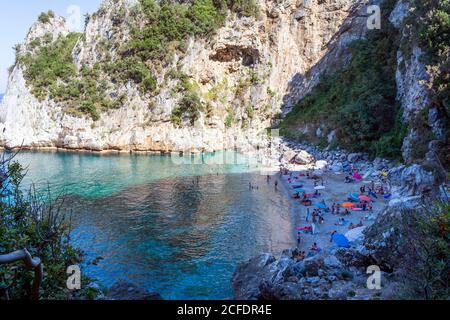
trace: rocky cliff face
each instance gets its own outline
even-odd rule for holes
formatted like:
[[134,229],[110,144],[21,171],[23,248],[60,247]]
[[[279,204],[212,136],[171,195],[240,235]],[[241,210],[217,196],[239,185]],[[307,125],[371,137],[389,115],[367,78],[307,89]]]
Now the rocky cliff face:
[[421,48],[419,43],[411,33],[411,23],[405,21],[410,15],[412,8],[412,1],[404,0],[398,0],[396,5],[389,18],[392,25],[400,31],[401,36],[400,40],[401,44],[397,54],[397,69],[396,73],[397,93],[397,99],[400,103],[403,111],[403,119],[404,123],[409,125],[407,134],[404,140],[402,148],[403,159],[409,164],[413,163],[419,159],[431,162],[436,162],[439,148],[446,150],[448,147],[439,146],[446,138],[448,130],[448,115],[438,109],[438,104],[432,101],[430,81],[430,69],[434,68],[428,64],[427,59],[426,48]]
[[[425,63],[423,61],[424,54],[421,48],[415,43],[411,43],[409,54],[400,49],[397,53],[397,69],[396,73],[397,93],[397,98],[401,105],[403,110],[403,119],[405,123],[411,123],[419,113],[425,109],[430,103],[430,99],[428,90],[426,83],[428,76]],[[411,163],[415,158],[414,149],[419,142],[420,145],[420,128],[414,127],[410,127],[402,148],[402,155],[406,162]],[[389,18],[390,22],[403,34],[404,21],[408,15],[411,4],[407,1],[398,1],[396,6],[391,14]],[[409,42],[410,40],[407,36],[403,35],[401,42]]]
[[[273,118],[283,110],[287,110],[314,85],[323,69],[341,59],[346,47],[351,40],[360,37],[364,32],[365,19],[357,16],[370,1],[342,0],[309,1],[287,0],[281,1],[259,0],[260,18],[240,17],[230,13],[225,24],[210,40],[190,39],[185,54],[175,55],[172,64],[155,70],[158,83],[157,95],[150,97],[141,93],[133,83],[117,84],[112,81],[107,73],[101,76],[111,84],[108,94],[114,99],[122,95],[127,96],[121,107],[103,112],[97,121],[85,116],[75,116],[67,112],[64,105],[50,95],[43,99],[36,98],[24,76],[26,66],[18,61],[10,75],[8,88],[0,110],[0,128],[2,145],[11,149],[22,145],[29,147],[57,147],[73,149],[104,150],[189,151],[211,151],[237,147],[244,150],[264,145],[266,141],[266,129],[272,125]],[[119,43],[127,41],[133,22],[138,0],[106,0],[97,13],[90,18],[72,53],[74,63],[79,70],[84,66],[92,66],[101,61],[118,59],[117,49],[112,45],[105,47],[105,43]],[[177,82],[166,76],[173,67],[178,67],[197,87],[202,103],[210,105],[214,114],[208,117],[203,113],[195,125],[176,126],[170,121],[172,112],[180,102],[181,96],[172,93]],[[54,42],[61,35],[67,35],[69,31],[62,18],[55,16],[48,23],[37,22],[32,26],[26,40],[18,47],[18,54],[35,53],[35,39],[51,36],[50,41]]]

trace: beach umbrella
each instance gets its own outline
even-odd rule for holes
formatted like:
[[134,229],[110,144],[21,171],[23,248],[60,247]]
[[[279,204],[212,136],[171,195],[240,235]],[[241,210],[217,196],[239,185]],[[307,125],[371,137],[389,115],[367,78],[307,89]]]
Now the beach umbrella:
[[366,202],[370,202],[372,201],[370,197],[364,195],[360,195],[362,196],[359,196],[359,199]]
[[346,235],[340,234],[334,234],[332,237],[333,240],[338,246],[339,247],[349,248],[350,247],[349,240],[344,236]]
[[349,199],[351,199],[353,201],[359,201],[360,199],[359,200],[359,195],[354,193],[350,193],[352,194],[349,194]]
[[320,209],[327,209],[327,206],[325,204],[321,203],[317,203],[315,206]]
[[301,188],[297,188],[293,190],[295,191],[293,192],[301,193],[305,192],[305,190]]
[[342,204],[342,207],[347,208],[355,207],[356,205],[350,202],[346,202]]
[[313,189],[318,190],[324,190],[327,188],[324,186],[317,186]]
[[360,174],[358,173],[360,172],[356,172],[353,174],[353,178],[355,178],[357,180],[362,180],[362,178]]

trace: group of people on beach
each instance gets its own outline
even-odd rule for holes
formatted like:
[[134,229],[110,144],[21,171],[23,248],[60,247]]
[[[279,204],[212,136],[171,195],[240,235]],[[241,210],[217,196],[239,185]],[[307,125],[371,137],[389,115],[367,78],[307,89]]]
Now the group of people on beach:
[[310,214],[310,211],[308,207],[307,210],[306,222],[309,222],[311,216],[311,222],[314,224],[318,223],[319,224],[323,224],[325,221],[324,216],[322,210],[318,208],[313,210],[312,214]]
[[361,219],[360,222],[358,224],[354,224],[351,222],[348,228],[350,230],[361,227],[365,226],[364,225]]
[[[340,204],[335,202],[331,206],[331,208],[327,207],[325,200],[321,200],[318,208],[313,209],[311,214],[310,208],[306,208],[307,213],[306,216],[306,222],[311,225],[298,230],[298,236],[297,240],[299,248],[301,246],[302,232],[310,233],[313,235],[317,234],[319,231],[318,227],[325,222],[325,213],[329,212],[333,215],[341,215],[346,216],[352,214],[348,207],[342,208]],[[320,177],[319,179],[311,172],[307,171],[303,176],[309,177],[310,179],[314,179],[314,187],[316,191],[311,198],[318,198],[322,195],[317,191],[321,188],[317,188],[319,185]],[[373,206],[371,201],[362,201],[362,200],[355,204],[355,207],[359,207],[364,211],[368,210],[373,211]],[[359,223],[350,222],[347,229],[350,230],[364,226],[362,219]],[[374,186],[365,186],[365,185],[360,188],[360,195],[365,195],[367,191],[372,191]],[[302,203],[307,206],[313,203],[305,203],[311,196],[303,192],[301,197]],[[337,223],[334,224],[337,226],[344,226],[348,224],[344,217],[340,217]],[[317,242],[311,247],[310,251],[317,252]],[[322,187],[324,184],[322,178]],[[292,179],[290,175],[291,182],[292,184]]]
[[[388,174],[384,172],[381,180],[381,177],[376,185],[375,180],[367,181],[363,181],[360,171],[352,166],[344,170],[346,174],[344,183],[360,182],[364,184],[359,187],[359,192],[350,193],[346,203],[333,202],[330,207],[326,204],[324,199],[320,200],[322,196],[320,191],[325,189],[325,181],[323,176],[317,175],[315,171],[311,169],[301,173],[295,173],[286,168],[280,168],[280,174],[286,177],[287,182],[291,185],[294,190],[293,198],[298,200],[306,207],[306,226],[302,228],[297,228],[297,247],[301,249],[303,238],[303,233],[315,235],[319,233],[319,229],[320,225],[325,224],[326,217],[326,213],[331,213],[332,216],[339,216],[339,220],[333,224],[337,227],[344,227],[348,230],[352,230],[360,227],[365,227],[363,221],[373,219],[373,215],[366,215],[357,222],[352,221],[346,217],[351,215],[352,212],[363,211],[374,212],[373,202],[381,197],[385,199],[389,199],[389,189],[386,181],[388,181]],[[309,193],[304,189],[305,181],[301,177],[313,182],[314,190]],[[308,256],[313,255],[321,250],[316,242],[309,249]],[[302,261],[306,256],[306,251],[296,250],[295,258]],[[332,236],[337,233],[336,229],[334,232],[330,232]],[[308,207],[315,205],[314,210]]]
[[[302,251],[298,250],[298,249],[293,252],[293,256],[296,261],[302,261],[308,257],[320,252],[321,250],[317,244],[318,243],[314,243],[309,250],[310,251],[308,255],[307,256],[306,251]],[[300,243],[297,245],[300,246]]]

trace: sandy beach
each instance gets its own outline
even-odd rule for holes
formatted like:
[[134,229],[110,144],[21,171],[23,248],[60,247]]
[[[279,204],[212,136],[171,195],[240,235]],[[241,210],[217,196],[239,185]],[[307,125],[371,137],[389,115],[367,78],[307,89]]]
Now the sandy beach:
[[[294,190],[293,186],[302,185],[306,193],[314,193],[314,180],[299,175],[307,173],[306,167],[304,170],[290,171],[289,175],[278,174],[277,178],[279,182],[279,191],[284,193],[290,200],[292,204],[292,213],[295,229],[293,231],[297,240],[298,228],[303,228],[312,225],[311,216],[316,204],[324,200],[329,209],[335,203],[340,205],[347,201],[348,195],[351,193],[360,194],[360,187],[364,185],[368,186],[367,181],[355,181],[351,183],[345,183],[345,174],[321,170],[317,170],[313,173],[321,178],[317,185],[322,185],[322,179],[325,189],[320,191],[321,195],[316,198],[312,198],[312,206],[307,207],[301,203],[301,199],[294,199]],[[380,195],[377,200],[372,202],[373,207],[373,211],[353,211],[348,215],[341,215],[345,210],[342,206],[340,215],[334,215],[330,212],[321,211],[325,221],[321,224],[316,223],[317,228],[315,233],[300,231],[301,241],[298,248],[308,254],[313,244],[316,243],[320,249],[329,249],[337,245],[330,241],[331,235],[334,231],[345,235],[349,230],[350,223],[356,225],[362,222],[363,226],[367,227],[373,224],[377,216],[384,208],[388,201]],[[338,225],[340,217],[345,219],[345,225]],[[307,222],[307,208],[310,212],[309,220]],[[289,184],[289,178],[293,179]],[[298,246],[296,241],[294,247]]]

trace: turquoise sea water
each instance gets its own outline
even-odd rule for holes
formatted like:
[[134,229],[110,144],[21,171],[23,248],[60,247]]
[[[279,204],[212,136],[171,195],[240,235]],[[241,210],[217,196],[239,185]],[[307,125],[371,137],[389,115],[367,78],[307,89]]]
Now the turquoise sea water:
[[[283,248],[291,247],[293,238],[289,203],[282,193],[274,191],[273,180],[269,183],[258,171],[252,172],[242,156],[232,152],[184,158],[176,157],[144,155],[103,155],[83,153],[45,153],[23,152],[16,158],[29,170],[25,184],[35,183],[38,190],[44,190],[49,185],[53,194],[66,193],[72,210],[73,229],[72,236],[74,243],[85,251],[87,260],[84,270],[88,275],[97,279],[106,287],[119,280],[126,280],[161,294],[166,299],[226,299],[232,297],[231,278],[237,263],[264,252],[279,253]],[[96,266],[88,263],[98,257],[105,258]],[[259,189],[250,190],[249,181]]]

